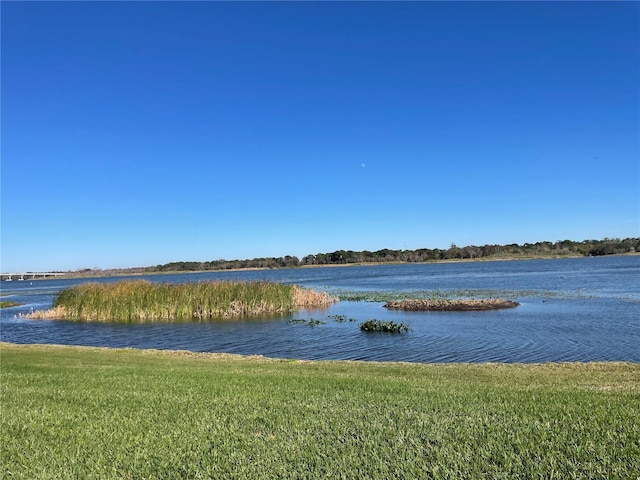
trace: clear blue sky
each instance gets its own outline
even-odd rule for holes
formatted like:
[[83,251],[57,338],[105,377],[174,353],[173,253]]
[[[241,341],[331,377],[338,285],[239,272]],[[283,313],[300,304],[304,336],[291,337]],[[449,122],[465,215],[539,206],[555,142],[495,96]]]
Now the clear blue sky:
[[231,259],[310,254],[345,249],[355,250],[448,248],[453,241],[457,246],[640,236],[640,2],[352,2],[192,2],[2,2],[1,271],[52,270],[146,266],[173,261]]

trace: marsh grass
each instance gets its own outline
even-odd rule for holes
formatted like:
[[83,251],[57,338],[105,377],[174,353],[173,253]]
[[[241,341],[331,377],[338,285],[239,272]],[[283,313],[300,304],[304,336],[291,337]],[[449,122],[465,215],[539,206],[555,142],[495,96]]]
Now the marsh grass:
[[640,365],[627,363],[519,364],[463,364],[435,365],[353,362],[314,362],[214,354],[1,344],[0,477],[32,480],[62,478],[139,479],[145,478],[296,479],[334,478],[531,479],[636,479],[640,470]]
[[66,311],[64,307],[60,306],[57,306],[47,310],[31,310],[28,314],[24,315],[19,315],[19,317],[23,317],[31,319],[41,320],[54,319],[60,319],[65,318]]
[[0,308],[9,308],[18,306],[22,305],[20,303],[11,301],[0,301]]
[[293,285],[288,285],[270,282],[248,282],[234,281],[173,284],[137,280],[111,283],[84,283],[62,291],[58,295],[51,310],[47,312],[34,312],[29,318],[62,318],[71,320],[107,322],[136,322],[200,320],[281,314],[308,308],[326,307],[336,300],[325,293],[320,293]]

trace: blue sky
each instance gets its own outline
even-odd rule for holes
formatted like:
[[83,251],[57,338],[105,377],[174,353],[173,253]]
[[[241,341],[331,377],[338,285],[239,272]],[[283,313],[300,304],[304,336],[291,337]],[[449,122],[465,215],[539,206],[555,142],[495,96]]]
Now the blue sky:
[[454,241],[458,246],[640,236],[640,3],[636,2],[230,2],[1,2],[2,18],[1,271],[134,267],[186,260],[239,259],[350,250],[448,248]]

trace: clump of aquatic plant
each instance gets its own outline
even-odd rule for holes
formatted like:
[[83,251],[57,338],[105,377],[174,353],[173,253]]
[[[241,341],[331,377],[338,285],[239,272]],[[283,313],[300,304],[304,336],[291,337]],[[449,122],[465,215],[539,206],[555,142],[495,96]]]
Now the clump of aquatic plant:
[[61,291],[55,301],[52,309],[55,313],[34,314],[32,318],[63,318],[71,320],[133,322],[183,320],[200,320],[281,314],[313,307],[326,307],[337,300],[324,292],[320,293],[293,285],[256,281],[252,282],[226,281],[173,284],[137,280],[111,283],[86,283]]
[[294,324],[299,324],[307,326],[314,327],[318,325],[322,325],[327,323],[327,322],[311,318],[311,319],[308,320],[304,319],[293,319],[288,322]]
[[25,318],[42,320],[51,319],[61,319],[65,318],[66,312],[65,308],[60,306],[56,306],[48,310],[35,310],[35,312],[32,308],[28,314],[19,314],[18,317],[21,318]]
[[347,315],[342,314],[340,315],[336,314],[334,315],[329,315],[328,318],[332,319],[337,322],[340,323],[344,323],[345,321],[354,322],[357,320],[354,318],[347,317]]
[[[303,288],[295,285],[291,285],[291,301],[295,310],[302,308],[310,308],[325,307],[338,301],[338,297],[332,296],[325,292],[318,292],[312,289]],[[250,282],[253,283],[269,283],[272,285],[280,285],[285,288],[287,285],[275,284],[268,282]]]
[[403,323],[399,323],[392,321],[385,321],[372,319],[364,322],[360,324],[360,330],[368,332],[379,332],[400,333],[405,332],[409,330],[409,326]]
[[303,325],[307,323],[307,320],[305,319],[290,319],[288,323],[293,324],[303,324]]
[[337,289],[328,289],[329,294],[337,296],[340,300],[347,301],[386,302],[419,299],[425,300],[436,299],[450,300],[457,299],[482,298],[502,298],[515,299],[523,297],[562,298],[589,298],[589,296],[575,292],[560,292],[537,290],[501,290],[479,289],[453,289],[431,290],[385,291],[364,291]]
[[0,301],[0,308],[9,308],[18,306],[22,305],[20,303],[9,301]]

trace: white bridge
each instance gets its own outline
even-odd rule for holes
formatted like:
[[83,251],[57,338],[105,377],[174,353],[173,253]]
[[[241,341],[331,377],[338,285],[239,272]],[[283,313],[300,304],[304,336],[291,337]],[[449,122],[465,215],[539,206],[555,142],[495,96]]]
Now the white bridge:
[[56,277],[65,275],[64,273],[56,272],[23,272],[19,273],[0,273],[0,281],[11,281],[16,280],[21,281],[31,279],[41,278]]

